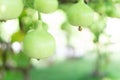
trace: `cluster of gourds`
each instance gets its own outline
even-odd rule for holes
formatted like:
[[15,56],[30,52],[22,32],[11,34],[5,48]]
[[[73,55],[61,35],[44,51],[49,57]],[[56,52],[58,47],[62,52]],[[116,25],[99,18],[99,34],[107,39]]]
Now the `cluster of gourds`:
[[[23,49],[24,53],[30,57],[30,58],[34,58],[38,59],[45,58],[51,56],[54,52],[55,54],[56,45],[54,37],[49,33],[47,29],[47,25],[40,20],[40,14],[38,13],[44,13],[46,14],[54,12],[58,9],[59,5],[59,1],[57,0],[33,0],[33,8],[26,8],[24,5],[24,1],[26,0],[0,0],[0,21],[4,21],[12,19],[19,18],[22,25],[27,26],[27,27],[22,28],[28,33],[26,33],[24,38],[23,41]],[[93,6],[92,5],[88,6],[84,1],[85,0],[78,0],[78,2],[70,5],[71,6],[67,7],[66,16],[67,14],[67,19],[70,25],[77,26],[82,26],[87,27],[92,25],[92,26],[97,26],[92,24],[95,23],[100,20],[100,15],[96,13],[90,6]],[[37,12],[38,12],[37,17],[37,19],[33,14]],[[94,28],[96,27],[91,27],[91,30],[96,30]],[[100,31],[95,31],[96,33]],[[98,26],[97,29],[98,30],[99,30]],[[66,28],[64,29],[68,29],[70,28]],[[101,12],[103,12],[104,11],[100,11]],[[105,13],[110,13],[108,12],[107,12]],[[99,11],[98,9],[98,13]]]

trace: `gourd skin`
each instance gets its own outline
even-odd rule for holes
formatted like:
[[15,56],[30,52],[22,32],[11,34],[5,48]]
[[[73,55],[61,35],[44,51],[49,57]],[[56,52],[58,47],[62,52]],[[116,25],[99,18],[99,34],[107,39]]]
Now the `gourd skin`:
[[23,43],[24,51],[29,57],[34,58],[40,59],[41,58],[45,58],[50,56],[54,53],[55,49],[55,42],[53,37],[48,33],[43,31],[39,32],[35,31],[32,31],[28,33],[23,42],[24,44]]
[[83,2],[81,1],[71,6],[67,13],[67,17],[70,24],[76,26],[88,26],[93,23],[93,21],[94,11],[88,6]]
[[41,26],[38,25],[38,28],[36,30],[32,30],[27,33],[23,41],[23,50],[25,54],[31,58],[41,59],[42,58],[46,58],[53,55],[55,51],[56,47],[55,39],[54,38],[51,34],[46,31],[48,30],[46,30]]
[[19,17],[22,11],[24,6],[22,0],[0,0],[0,20],[7,20],[17,18]]
[[39,12],[46,13],[51,13],[57,10],[58,6],[58,1],[56,0],[35,0],[34,3],[34,8],[38,10]]

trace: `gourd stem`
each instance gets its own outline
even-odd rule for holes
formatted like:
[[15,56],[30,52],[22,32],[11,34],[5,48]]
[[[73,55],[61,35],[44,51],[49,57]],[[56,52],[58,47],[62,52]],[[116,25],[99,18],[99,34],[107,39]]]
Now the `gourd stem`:
[[42,30],[42,21],[38,20],[37,23],[37,30]]
[[37,11],[38,13],[38,20],[41,20],[41,16],[39,11]]
[[42,30],[42,25],[41,16],[39,11],[37,11],[38,17],[37,26],[37,30]]
[[79,3],[84,3],[84,0],[79,0],[78,4]]

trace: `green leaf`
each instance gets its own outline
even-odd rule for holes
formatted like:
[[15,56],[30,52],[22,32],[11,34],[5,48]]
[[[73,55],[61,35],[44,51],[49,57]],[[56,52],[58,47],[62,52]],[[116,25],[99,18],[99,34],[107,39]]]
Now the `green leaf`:
[[24,80],[23,77],[22,73],[15,71],[6,71],[5,76],[4,74],[3,80]]
[[15,54],[13,55],[13,59],[16,63],[18,67],[26,67],[30,64],[29,59],[24,53],[18,53],[20,54]]

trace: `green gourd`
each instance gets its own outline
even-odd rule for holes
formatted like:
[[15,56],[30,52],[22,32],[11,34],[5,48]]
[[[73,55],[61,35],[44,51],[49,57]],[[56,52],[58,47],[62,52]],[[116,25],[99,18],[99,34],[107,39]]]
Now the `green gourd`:
[[67,17],[70,24],[76,26],[88,26],[93,23],[94,19],[93,18],[94,12],[89,6],[84,3],[84,0],[80,0],[79,2],[72,5],[69,9],[67,13]]
[[2,21],[3,20],[7,20],[17,18],[19,17],[23,9],[24,5],[23,6],[23,1],[21,0],[0,0],[0,20]]
[[36,30],[32,30],[27,33],[23,41],[23,50],[25,54],[31,58],[42,59],[42,58],[46,58],[53,55],[55,51],[56,47],[55,39],[54,38],[51,34],[46,31],[48,30],[43,29],[42,26],[42,22],[40,21],[38,21],[37,29]]
[[58,6],[58,0],[34,0],[34,8],[40,12],[45,13],[51,13],[57,10]]

